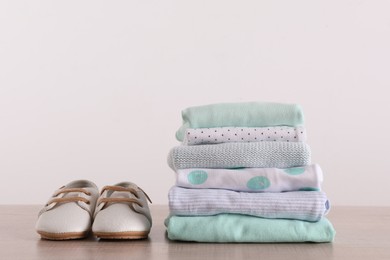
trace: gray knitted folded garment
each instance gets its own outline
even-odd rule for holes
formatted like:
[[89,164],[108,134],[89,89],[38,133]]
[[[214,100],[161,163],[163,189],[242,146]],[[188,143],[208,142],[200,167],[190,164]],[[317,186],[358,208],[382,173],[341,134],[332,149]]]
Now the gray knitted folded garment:
[[172,148],[168,156],[168,164],[173,170],[191,168],[251,168],[255,167],[260,168],[266,167],[284,168],[307,165],[311,163],[311,155],[310,148],[306,143],[298,142],[289,142],[267,141],[265,142],[237,143],[225,143],[210,145],[187,146],[183,145]]

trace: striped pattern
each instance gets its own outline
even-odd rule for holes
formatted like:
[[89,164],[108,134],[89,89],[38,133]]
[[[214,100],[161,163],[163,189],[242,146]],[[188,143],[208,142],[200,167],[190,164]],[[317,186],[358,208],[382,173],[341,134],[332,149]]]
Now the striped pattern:
[[286,168],[306,165],[310,164],[311,158],[311,154],[309,146],[305,143],[299,142],[267,142],[239,143],[226,143],[210,145],[183,146],[177,146],[172,149],[168,156],[168,164],[172,169],[201,168],[242,168],[246,167],[255,168],[273,167],[280,168]]
[[302,191],[295,192],[273,193],[257,193],[239,192],[220,189],[205,189],[199,190],[182,188],[174,186],[169,193],[169,204],[171,215],[192,216],[200,216],[215,215],[223,213],[242,214],[266,218],[276,218],[304,220],[313,222],[318,221],[328,212],[329,205],[325,193],[313,191],[306,192]]

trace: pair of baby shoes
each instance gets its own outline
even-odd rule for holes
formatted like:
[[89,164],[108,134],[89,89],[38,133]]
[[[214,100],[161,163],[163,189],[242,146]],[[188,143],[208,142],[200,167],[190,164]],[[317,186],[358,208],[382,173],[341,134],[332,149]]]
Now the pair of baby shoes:
[[151,202],[149,197],[143,190],[133,183],[129,182],[124,182],[111,186],[104,186],[99,194],[98,186],[91,182],[86,180],[78,180],[69,183],[56,191],[45,206],[39,213],[36,229],[43,239],[56,240],[63,240],[86,238],[91,230],[96,237],[104,239],[140,239],[147,238],[152,225],[152,220],[147,200]]

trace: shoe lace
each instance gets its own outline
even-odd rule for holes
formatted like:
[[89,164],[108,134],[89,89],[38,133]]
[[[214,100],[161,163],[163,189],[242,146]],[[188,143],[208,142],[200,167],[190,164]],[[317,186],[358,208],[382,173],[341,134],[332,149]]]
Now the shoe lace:
[[[90,205],[90,201],[87,199],[83,197],[77,196],[70,196],[72,197],[53,198],[45,205],[47,206],[53,203],[59,203],[78,202],[80,201]],[[81,188],[60,188],[58,191],[53,194],[53,197],[56,197],[61,194],[66,193],[71,193],[75,192],[87,194],[85,195],[90,196],[91,194],[88,190]]]
[[[135,198],[122,198],[114,197],[100,198],[98,202],[98,206],[102,203],[127,203],[131,205],[134,203],[141,207],[142,208],[143,207],[142,203],[138,200],[139,198],[138,193],[137,195],[137,190],[133,188],[129,188],[118,186],[104,186],[101,192],[101,196],[105,191],[110,191],[115,192],[113,191],[122,192],[128,192],[135,196]],[[149,196],[142,189],[138,187],[139,190],[143,193],[150,203],[152,203],[152,202]]]

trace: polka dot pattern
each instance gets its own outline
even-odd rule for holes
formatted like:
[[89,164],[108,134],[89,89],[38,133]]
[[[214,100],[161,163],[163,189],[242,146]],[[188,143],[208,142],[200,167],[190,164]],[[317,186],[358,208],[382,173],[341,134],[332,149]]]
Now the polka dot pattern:
[[194,185],[198,185],[202,184],[207,181],[208,176],[207,172],[202,170],[194,170],[188,174],[188,179],[189,183],[193,184]]
[[[256,192],[274,192],[297,191],[320,191],[323,178],[321,168],[317,165],[312,165],[302,166],[301,174],[294,175],[290,174],[286,174],[286,169],[274,168],[247,168],[227,169],[197,168],[181,169],[177,171],[176,185],[181,187],[188,188],[215,189],[223,189],[239,191]],[[296,169],[297,167],[290,169]]]
[[318,188],[310,187],[302,187],[304,188],[300,188],[299,191],[319,191],[319,189]]
[[271,141],[294,142],[302,142],[306,141],[306,130],[302,127],[295,127],[281,126],[279,127],[261,127],[257,128],[249,127],[231,127],[209,128],[187,129],[183,143],[188,145],[211,144],[233,142],[252,142]]
[[295,168],[290,168],[284,169],[284,172],[290,175],[299,175],[304,173],[305,169],[304,167],[293,167]]
[[263,176],[258,176],[251,178],[247,183],[247,187],[252,190],[263,190],[269,187],[271,183],[270,183],[269,179]]

